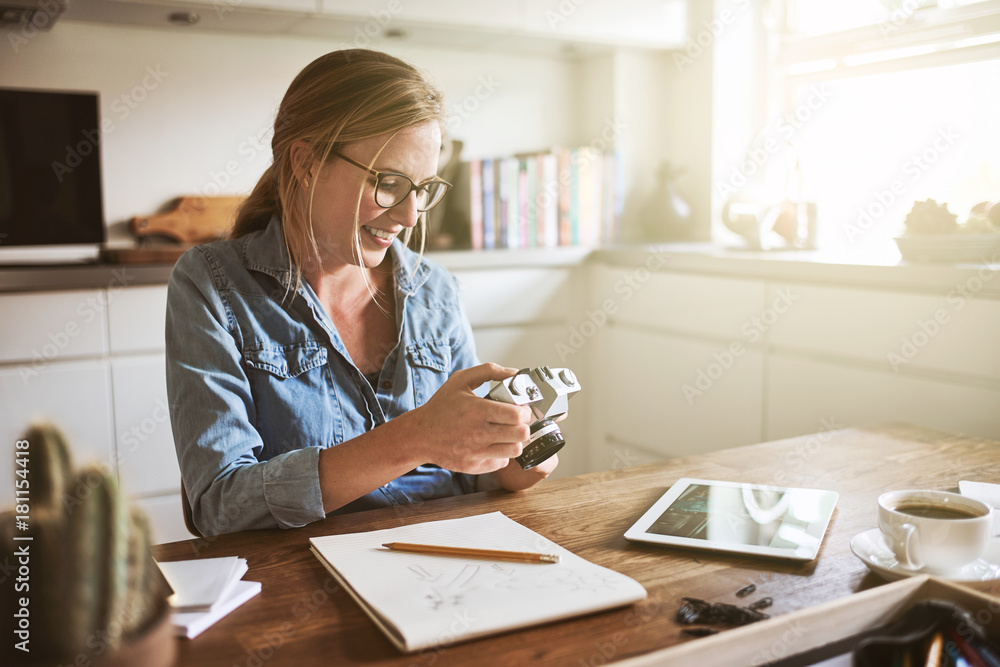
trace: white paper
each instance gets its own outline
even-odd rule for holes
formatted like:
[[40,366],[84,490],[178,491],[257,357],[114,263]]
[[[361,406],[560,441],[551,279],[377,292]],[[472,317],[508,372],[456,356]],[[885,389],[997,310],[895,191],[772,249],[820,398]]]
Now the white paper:
[[[394,643],[405,652],[588,613],[636,602],[646,597],[646,590],[635,580],[581,558],[498,512],[449,520],[429,522],[383,530],[310,539],[314,552]],[[393,551],[381,547],[387,542],[407,542],[450,546],[559,554],[560,563],[550,564],[471,559]]]
[[260,582],[236,580],[230,588],[227,595],[208,611],[198,612],[173,612],[171,619],[175,635],[193,639],[206,629],[260,592],[262,587]]
[[157,563],[174,592],[168,600],[175,611],[205,611],[224,600],[233,587],[247,571],[247,561],[237,556]]

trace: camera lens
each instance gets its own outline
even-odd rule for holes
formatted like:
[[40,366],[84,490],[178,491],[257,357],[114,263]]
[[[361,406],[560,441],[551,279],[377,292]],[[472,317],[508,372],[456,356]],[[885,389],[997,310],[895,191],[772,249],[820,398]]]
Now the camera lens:
[[528,470],[548,459],[565,445],[565,440],[559,428],[552,419],[546,419],[535,422],[531,427],[531,435],[520,456],[515,459],[524,470]]

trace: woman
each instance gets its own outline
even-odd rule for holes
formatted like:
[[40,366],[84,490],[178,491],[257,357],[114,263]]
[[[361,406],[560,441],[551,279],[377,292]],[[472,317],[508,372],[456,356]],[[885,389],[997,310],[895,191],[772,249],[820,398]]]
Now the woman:
[[298,527],[333,512],[348,512],[495,488],[525,489],[548,475],[557,465],[556,456],[526,472],[515,461],[529,435],[530,409],[483,399],[472,392],[484,382],[512,377],[515,370],[477,362],[470,326],[460,305],[456,280],[441,267],[406,248],[404,241],[449,187],[436,174],[445,116],[441,96],[414,68],[389,55],[365,50],[331,52],[310,64],[294,79],[279,108],[272,142],[273,160],[239,213],[231,239],[196,247],[181,257],[170,278],[167,312],[167,383],[174,440],[194,524],[205,535],[257,528]]

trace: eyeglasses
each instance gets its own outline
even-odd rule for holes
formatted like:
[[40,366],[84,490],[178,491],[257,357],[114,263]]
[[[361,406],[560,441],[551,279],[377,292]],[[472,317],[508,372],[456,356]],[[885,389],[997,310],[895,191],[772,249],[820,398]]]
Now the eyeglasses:
[[411,191],[416,191],[417,207],[417,212],[426,212],[438,204],[452,185],[444,180],[436,179],[419,184],[414,183],[410,178],[402,174],[374,170],[338,152],[332,153],[347,162],[364,170],[375,176],[375,201],[378,206],[388,209],[397,206],[405,200]]

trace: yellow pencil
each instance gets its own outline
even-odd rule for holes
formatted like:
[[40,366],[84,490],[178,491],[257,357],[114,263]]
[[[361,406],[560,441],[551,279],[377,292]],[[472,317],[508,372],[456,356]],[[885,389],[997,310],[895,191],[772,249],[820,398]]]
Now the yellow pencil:
[[943,647],[943,636],[941,632],[936,632],[933,637],[927,656],[925,663],[925,667],[939,667],[941,659]]
[[523,552],[483,549],[408,543],[394,542],[381,545],[392,550],[433,555],[486,559],[493,560],[498,559],[540,563],[559,563],[559,554],[546,554],[531,552]]

